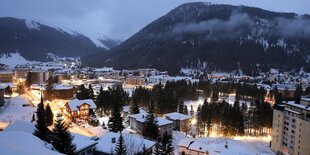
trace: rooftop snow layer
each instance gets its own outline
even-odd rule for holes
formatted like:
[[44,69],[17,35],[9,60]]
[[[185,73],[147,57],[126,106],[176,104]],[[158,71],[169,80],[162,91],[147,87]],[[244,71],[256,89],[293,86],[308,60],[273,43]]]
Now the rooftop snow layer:
[[[123,133],[124,140],[127,150],[128,155],[133,155],[143,151],[143,149],[144,145],[147,150],[155,145],[155,142],[145,139],[133,134],[125,134]],[[109,132],[100,138],[99,142],[96,149],[97,151],[110,154],[111,152],[111,151],[115,150],[115,147],[117,143],[118,139],[120,135],[119,133]],[[112,143],[112,138],[116,139],[115,140],[115,143]]]
[[76,99],[74,99],[70,101],[69,100],[68,104],[72,112],[73,111],[77,111],[81,105],[86,104],[88,104],[89,105],[91,109],[95,109],[96,107],[96,106],[92,99],[86,99],[82,100]]
[[168,117],[169,119],[176,120],[186,120],[191,118],[191,116],[179,113],[175,112],[171,113],[165,114],[165,117]]

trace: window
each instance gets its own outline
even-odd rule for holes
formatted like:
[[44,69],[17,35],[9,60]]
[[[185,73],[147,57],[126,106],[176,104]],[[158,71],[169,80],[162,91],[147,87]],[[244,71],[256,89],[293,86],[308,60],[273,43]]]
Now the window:
[[292,122],[295,123],[297,121],[294,119],[292,119]]
[[185,155],[185,152],[183,150],[181,154],[184,155]]
[[87,153],[91,153],[92,151],[93,150],[89,149],[88,148]]

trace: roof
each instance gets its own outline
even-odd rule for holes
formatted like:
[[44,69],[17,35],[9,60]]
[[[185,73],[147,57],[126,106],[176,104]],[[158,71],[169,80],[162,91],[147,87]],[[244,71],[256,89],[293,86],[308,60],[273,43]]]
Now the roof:
[[302,97],[301,100],[309,102],[310,101],[310,97]]
[[53,88],[55,90],[66,90],[73,89],[73,87],[68,85],[54,85]]
[[32,134],[33,133],[35,129],[35,125],[32,123],[20,120],[16,120],[13,124],[10,124],[7,128],[6,127],[4,131],[6,132],[7,131],[24,132]]
[[[180,140],[178,144],[180,146],[182,146],[192,150],[194,150],[202,152],[208,152],[209,154],[216,155],[235,155],[246,154],[250,155],[255,154],[248,145],[241,141],[231,139],[223,138],[218,138],[206,137],[204,138],[198,138],[194,139],[186,138]],[[228,147],[229,148],[225,148],[226,142]]]
[[183,114],[176,112],[171,113],[165,114],[165,117],[170,119],[173,120],[186,120],[191,118],[191,116]]
[[72,133],[73,137],[74,135],[73,142],[75,145],[76,143],[76,152],[82,151],[83,150],[87,148],[97,144],[98,142],[95,141],[91,139],[91,137],[84,136],[79,134]]
[[97,108],[95,103],[94,103],[92,99],[86,99],[82,100],[76,99],[74,99],[68,102],[69,107],[71,110],[72,111],[77,111],[79,107],[85,103],[89,105],[91,109],[93,109]]
[[[144,123],[142,122],[145,122],[146,116],[147,118],[147,113],[138,113],[140,114],[129,115],[129,117],[131,117],[135,119],[136,119],[136,121]],[[164,118],[158,117],[156,117],[158,127],[159,126],[163,126],[168,124],[172,124],[173,122]]]
[[1,154],[6,155],[16,155],[20,154],[25,155],[58,155],[61,154],[57,152],[47,148],[47,145],[42,141],[31,133],[21,132],[17,132],[9,131],[7,132],[0,132],[0,146]]
[[287,102],[283,101],[284,104],[296,107],[302,109],[306,110],[310,110],[310,109],[309,105],[308,108],[306,105],[300,104],[296,104],[295,101],[289,101]]
[[[139,152],[143,151],[143,150],[144,145],[147,150],[151,148],[155,145],[155,142],[145,139],[137,135],[131,134],[127,134],[123,133],[124,140],[126,147],[128,155],[133,155]],[[96,149],[96,151],[97,151],[110,154],[112,150],[113,151],[114,151],[119,137],[120,135],[119,133],[109,132],[108,133],[102,136],[98,142]],[[115,143],[112,143],[112,138],[115,138]]]

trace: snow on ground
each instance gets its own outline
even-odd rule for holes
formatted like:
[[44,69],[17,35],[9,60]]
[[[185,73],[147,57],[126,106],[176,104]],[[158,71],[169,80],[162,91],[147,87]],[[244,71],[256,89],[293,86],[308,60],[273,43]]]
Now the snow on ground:
[[205,99],[206,98],[200,97],[199,96],[198,100],[194,101],[195,100],[190,100],[184,101],[184,106],[185,104],[188,108],[189,110],[191,106],[192,105],[195,112],[197,111],[198,106],[203,104]]
[[36,109],[35,107],[27,106],[23,107],[23,104],[26,104],[31,105],[31,103],[25,98],[21,96],[17,96],[19,97],[14,97],[10,99],[5,99],[5,105],[2,107],[0,107],[0,122],[11,123],[15,122],[17,120],[22,120],[30,122],[32,118],[33,113],[37,110]]
[[0,62],[3,64],[7,65],[11,68],[13,68],[17,65],[20,65],[28,63],[32,63],[32,62],[27,60],[23,57],[19,54],[21,53],[15,52],[17,53],[1,54],[0,57]]
[[36,22],[31,20],[25,20],[25,23],[28,29],[31,30],[40,30],[40,26],[39,23]]

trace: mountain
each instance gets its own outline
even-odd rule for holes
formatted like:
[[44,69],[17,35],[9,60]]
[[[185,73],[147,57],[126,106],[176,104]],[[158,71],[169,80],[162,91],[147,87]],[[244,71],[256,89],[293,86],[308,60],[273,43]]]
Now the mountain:
[[22,56],[28,60],[32,60],[43,61],[47,59],[47,53],[52,53],[61,56],[80,57],[85,56],[89,54],[106,51],[106,50],[116,46],[116,44],[112,42],[112,40],[106,38],[98,41],[101,46],[99,46],[96,44],[89,38],[81,34],[63,30],[59,28],[55,28],[45,25],[39,23],[34,21],[22,19],[13,18],[9,17],[0,17],[0,53],[13,53],[18,52]]
[[278,68],[284,70],[293,70],[298,71],[302,68],[306,71],[310,71],[310,15],[298,15],[294,13],[282,13],[269,11],[258,8],[244,6],[216,5],[200,2],[186,3],[170,11],[170,12],[151,23],[117,47],[108,52],[98,54],[83,58],[82,61],[85,65],[94,66],[112,66],[118,69],[128,68],[129,69],[145,67],[156,68],[162,70],[166,70],[172,73],[178,73],[182,67],[195,68],[199,68],[208,71],[217,71],[224,72],[241,71],[247,74],[256,74],[260,71],[272,68]]

